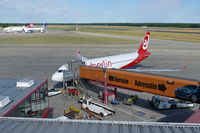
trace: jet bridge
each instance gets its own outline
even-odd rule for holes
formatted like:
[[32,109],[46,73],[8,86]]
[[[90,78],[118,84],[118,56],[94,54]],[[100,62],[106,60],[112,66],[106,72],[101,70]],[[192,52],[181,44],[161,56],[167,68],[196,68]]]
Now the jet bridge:
[[64,82],[67,81],[74,80],[78,79],[79,75],[79,67],[82,63],[79,61],[76,60],[74,61],[67,62],[66,67],[67,65],[67,70],[65,71],[63,71],[63,76]]
[[[80,78],[82,78],[86,79],[103,83],[104,87],[104,101],[106,104],[108,93],[106,87],[110,86],[114,88],[123,88],[131,90],[145,92],[154,94],[164,96],[175,98],[189,98],[186,100],[190,100],[194,102],[195,102],[199,99],[200,101],[200,91],[199,84],[200,86],[200,81],[196,80],[186,79],[157,75],[128,71],[116,69],[112,69],[98,68],[86,66],[80,66]],[[198,96],[195,92],[194,94],[195,85],[197,87],[199,95]],[[183,95],[186,94],[186,96]],[[191,98],[194,97],[194,99]],[[192,88],[190,87],[193,86]]]
[[70,83],[70,86],[78,87],[80,90],[81,91],[85,92],[86,94],[87,95],[88,95],[87,92],[86,88],[80,79],[79,74],[79,68],[81,64],[82,66],[82,62],[78,60],[73,61],[67,62],[67,70],[65,71],[63,71],[63,89],[66,90],[67,86],[69,86]]

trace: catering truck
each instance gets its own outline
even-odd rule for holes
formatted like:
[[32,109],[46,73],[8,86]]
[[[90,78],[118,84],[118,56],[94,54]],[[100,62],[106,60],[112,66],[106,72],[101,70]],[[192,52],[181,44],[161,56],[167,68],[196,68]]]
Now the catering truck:
[[91,100],[93,99],[90,98],[88,99],[84,99],[82,105],[82,107],[88,110],[97,114],[98,114],[103,117],[106,116],[112,115],[115,114],[115,111],[111,108],[98,103]]

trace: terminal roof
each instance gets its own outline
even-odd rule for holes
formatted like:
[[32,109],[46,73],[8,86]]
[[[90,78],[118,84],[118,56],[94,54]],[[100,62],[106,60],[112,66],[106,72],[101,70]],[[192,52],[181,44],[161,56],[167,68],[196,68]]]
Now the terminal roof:
[[169,123],[147,122],[142,122],[120,121],[108,121],[86,120],[77,120],[49,119],[27,118],[9,118],[3,117],[1,118],[0,119],[0,131],[6,133],[12,132],[19,133],[24,132],[33,133],[37,132],[50,133],[68,133],[66,132],[73,133],[130,133],[182,133],[199,133],[200,129],[200,124],[177,123]]
[[33,86],[25,88],[16,87],[16,83],[21,80],[23,79],[11,78],[0,78],[0,96],[8,96],[11,101],[8,105],[2,108],[0,108],[0,116],[4,116],[5,113],[12,108],[14,109],[14,106],[18,104],[18,103],[22,101],[36,89],[37,89],[38,86],[41,86],[39,85],[45,81],[45,80],[34,79],[35,84]]

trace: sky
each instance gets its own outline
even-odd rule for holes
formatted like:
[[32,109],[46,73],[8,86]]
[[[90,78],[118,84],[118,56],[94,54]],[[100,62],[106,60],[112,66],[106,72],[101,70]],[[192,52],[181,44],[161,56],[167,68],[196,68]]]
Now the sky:
[[0,0],[0,23],[45,23],[43,22],[52,23],[200,23],[200,0]]

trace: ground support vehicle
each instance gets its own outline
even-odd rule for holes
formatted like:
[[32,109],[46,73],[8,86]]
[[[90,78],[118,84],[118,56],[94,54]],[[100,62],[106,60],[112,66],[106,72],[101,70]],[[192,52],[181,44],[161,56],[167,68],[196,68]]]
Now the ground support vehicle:
[[76,87],[72,86],[68,86],[66,89],[62,89],[61,93],[62,93],[63,96],[76,96],[80,95],[80,90]]
[[111,104],[116,105],[120,104],[120,101],[118,100],[113,100],[112,99]]
[[108,107],[93,101],[92,100],[90,97],[89,99],[85,99],[83,100],[82,107],[88,110],[97,114],[98,114],[103,117],[106,116],[112,115],[115,114],[115,111],[112,109]]
[[69,94],[69,95],[76,96],[80,95],[80,92],[78,88],[72,86],[68,86],[67,89],[67,90]]
[[155,108],[158,109],[170,109],[181,108],[185,108],[194,107],[194,104],[189,102],[183,101],[179,101],[172,98],[163,97],[159,96],[153,96],[151,100],[149,100],[150,105]]
[[132,105],[136,103],[138,99],[138,96],[136,95],[131,95],[130,98],[129,98],[121,103],[123,103],[123,104],[131,106]]
[[81,110],[73,107],[69,107],[68,110],[64,110],[64,116],[65,116],[71,119],[80,119],[84,118],[83,114]]
[[48,90],[48,96],[54,96],[60,94],[61,94],[61,90],[57,89],[50,89],[52,90]]

